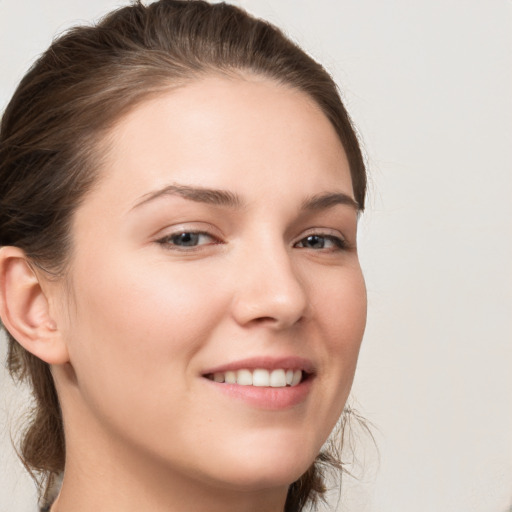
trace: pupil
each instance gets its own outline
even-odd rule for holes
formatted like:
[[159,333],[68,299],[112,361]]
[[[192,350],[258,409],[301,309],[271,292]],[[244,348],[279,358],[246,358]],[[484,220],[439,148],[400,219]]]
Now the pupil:
[[311,248],[312,247],[319,248],[323,248],[324,246],[324,240],[323,238],[316,235],[312,235],[307,237],[307,241]]
[[198,234],[194,233],[181,233],[175,237],[174,241],[177,245],[186,246],[192,246],[197,245],[198,239]]

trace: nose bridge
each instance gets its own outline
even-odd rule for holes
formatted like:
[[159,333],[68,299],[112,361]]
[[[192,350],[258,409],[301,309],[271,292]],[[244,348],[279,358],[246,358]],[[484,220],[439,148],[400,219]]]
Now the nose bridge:
[[281,328],[293,325],[304,316],[307,305],[307,296],[304,284],[293,261],[293,250],[286,246],[285,242],[277,236],[272,237],[267,236],[264,240],[260,239],[260,243],[248,245],[240,252],[238,279],[233,311],[238,322],[242,324],[265,321],[277,328]]

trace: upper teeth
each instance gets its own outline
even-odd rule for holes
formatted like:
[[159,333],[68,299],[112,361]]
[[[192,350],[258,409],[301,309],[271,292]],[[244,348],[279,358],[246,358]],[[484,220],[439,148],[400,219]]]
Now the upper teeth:
[[276,369],[271,371],[264,369],[257,369],[253,370],[243,369],[234,371],[218,372],[208,376],[208,377],[216,382],[250,386],[267,387],[275,387],[296,386],[302,381],[302,371],[289,369]]

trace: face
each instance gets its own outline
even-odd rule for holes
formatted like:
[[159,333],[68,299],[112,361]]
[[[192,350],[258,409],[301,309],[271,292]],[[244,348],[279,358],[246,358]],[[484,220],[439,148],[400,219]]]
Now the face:
[[76,386],[75,405],[63,402],[64,414],[93,427],[120,450],[135,451],[197,481],[248,489],[290,484],[309,467],[342,412],[353,378],[366,315],[365,289],[356,251],[357,214],[346,155],[330,123],[315,104],[302,93],[258,77],[226,79],[212,76],[147,101],[121,120],[112,131],[110,149],[97,186],[77,210],[73,227],[74,246],[66,293],[68,308],[58,321],[64,333]]

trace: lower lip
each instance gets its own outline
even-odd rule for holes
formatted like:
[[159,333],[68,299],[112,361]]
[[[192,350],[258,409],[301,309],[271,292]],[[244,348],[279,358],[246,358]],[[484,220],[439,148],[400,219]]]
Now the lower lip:
[[205,378],[204,380],[215,389],[233,399],[242,401],[253,407],[268,410],[279,410],[288,409],[297,405],[305,401],[311,389],[313,379],[311,376],[294,387],[290,386],[275,388],[269,387],[246,386],[234,384],[219,383]]

